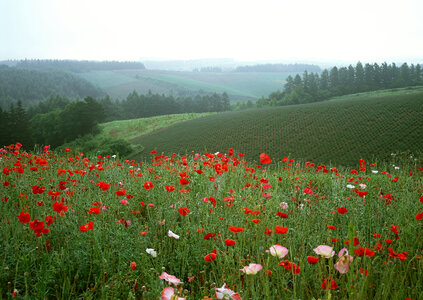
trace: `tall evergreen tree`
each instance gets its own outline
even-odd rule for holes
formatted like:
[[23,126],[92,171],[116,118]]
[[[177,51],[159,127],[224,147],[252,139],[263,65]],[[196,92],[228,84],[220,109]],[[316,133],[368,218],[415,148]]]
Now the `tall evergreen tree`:
[[365,90],[365,79],[364,70],[363,66],[361,62],[358,62],[356,65],[355,69],[356,87],[356,92],[361,92]]

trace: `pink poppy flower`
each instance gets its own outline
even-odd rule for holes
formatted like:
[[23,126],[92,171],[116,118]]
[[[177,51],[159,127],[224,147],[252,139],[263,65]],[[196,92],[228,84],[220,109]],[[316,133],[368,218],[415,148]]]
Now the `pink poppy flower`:
[[239,270],[243,271],[245,274],[249,274],[254,275],[258,272],[263,268],[262,265],[258,264],[257,264],[252,263],[248,265],[250,266],[246,266],[242,269]]
[[216,288],[216,298],[219,299],[227,299],[242,300],[241,296],[237,293],[225,287],[226,284],[225,284],[220,288]]
[[174,288],[170,287],[167,287],[163,289],[161,293],[161,300],[184,300],[187,298],[177,297],[179,296],[175,295],[175,291]]
[[285,257],[288,253],[288,249],[278,244],[271,246],[269,250],[266,250],[266,252],[270,252],[271,255],[276,257],[281,258]]
[[123,205],[127,205],[128,203],[129,202],[125,199],[121,199],[123,200],[120,200],[120,203]]
[[333,247],[332,247],[325,245],[321,245],[314,249],[313,250],[314,252],[319,255],[325,258],[329,258],[334,256],[335,252],[334,250],[333,252]]
[[[353,257],[350,255],[348,255],[348,250],[345,248],[343,248],[339,253],[338,255],[340,258],[336,264],[333,266],[342,274],[344,274],[348,272],[350,263],[353,261]],[[346,252],[346,253],[344,256],[343,253]]]
[[180,279],[173,275],[171,275],[165,272],[163,272],[159,277],[159,279],[163,279],[166,280],[169,284],[174,284],[176,286],[180,283]]

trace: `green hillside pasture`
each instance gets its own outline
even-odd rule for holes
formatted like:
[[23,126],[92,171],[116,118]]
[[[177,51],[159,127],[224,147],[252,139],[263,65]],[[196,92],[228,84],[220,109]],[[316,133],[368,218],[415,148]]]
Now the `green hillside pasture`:
[[328,101],[335,101],[350,100],[354,99],[356,100],[360,99],[365,100],[363,99],[382,97],[390,96],[407,95],[418,94],[423,92],[423,86],[411,86],[413,87],[398,88],[379,90],[367,92],[352,94],[340,96],[329,99]]
[[286,77],[293,73],[280,72],[282,73],[272,72],[265,73],[259,72],[244,73],[228,72],[215,73],[211,72],[186,72],[153,70],[118,70],[114,71],[99,71],[82,73],[81,76],[101,88],[112,97],[121,99],[126,98],[128,94],[135,90],[140,94],[144,94],[149,92],[171,94],[176,96],[190,94],[195,94],[201,91],[209,93],[221,93],[226,92],[231,98],[234,101],[250,99],[257,99],[262,96],[266,96],[274,91],[283,89]]
[[244,153],[247,158],[255,159],[264,151],[276,160],[288,156],[324,163],[335,163],[353,166],[361,158],[370,159],[375,158],[384,159],[396,152],[409,151],[420,154],[423,137],[423,93],[414,95],[390,96],[364,100],[349,100],[283,107],[234,112],[222,113],[178,124],[170,128],[137,140],[144,148],[143,156],[153,149],[161,153],[183,153],[192,151],[201,152],[206,151],[213,152],[232,147],[237,151]]
[[179,123],[213,114],[214,113],[189,113],[185,114],[177,114],[160,116],[148,118],[142,118],[130,120],[122,120],[105,123],[100,125],[102,133],[98,137],[111,137],[124,139],[132,142],[145,135]]

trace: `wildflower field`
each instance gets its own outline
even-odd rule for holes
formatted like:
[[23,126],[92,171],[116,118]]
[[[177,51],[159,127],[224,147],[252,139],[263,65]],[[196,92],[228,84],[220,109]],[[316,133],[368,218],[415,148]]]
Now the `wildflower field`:
[[379,164],[357,157],[356,167],[348,169],[311,162],[302,163],[288,157],[273,157],[261,152],[254,162],[246,161],[244,155],[232,149],[221,149],[223,153],[197,153],[185,156],[175,154],[159,155],[152,150],[150,160],[138,161],[121,160],[113,155],[105,157],[88,157],[69,148],[62,154],[51,152],[48,147],[38,153],[27,153],[18,144],[5,147],[0,154],[0,298],[35,299],[182,299],[423,299],[423,181],[423,166],[420,160],[411,156],[393,156],[389,163]]

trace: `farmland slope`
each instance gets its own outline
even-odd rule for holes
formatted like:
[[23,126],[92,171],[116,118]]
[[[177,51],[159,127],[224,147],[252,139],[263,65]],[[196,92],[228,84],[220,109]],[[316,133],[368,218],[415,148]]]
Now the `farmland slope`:
[[233,102],[259,98],[268,94],[276,90],[282,90],[286,77],[293,73],[285,72],[190,72],[175,71],[153,70],[118,70],[112,71],[92,71],[79,74],[85,79],[101,88],[113,98],[117,98],[121,99],[126,98],[128,94],[135,90],[140,94],[144,94],[148,92],[170,94],[176,96],[194,96],[198,94],[211,93],[221,93],[226,92],[230,97]]
[[395,152],[410,151],[414,153],[420,153],[423,136],[423,93],[406,95],[396,95],[372,98],[346,99],[341,101],[325,102],[312,104],[222,113],[177,124],[165,130],[137,139],[143,151],[134,158],[140,159],[154,149],[161,153],[183,153],[193,151],[201,152],[205,151],[214,152],[231,147],[245,154],[247,158],[256,159],[262,151],[278,159],[290,155],[295,157],[323,163],[330,162],[347,165],[355,164],[359,158],[374,158],[385,159]]

